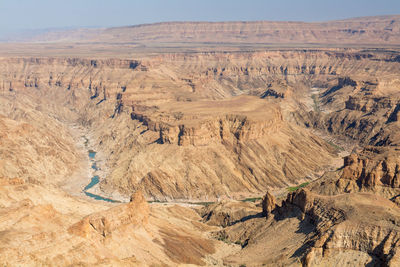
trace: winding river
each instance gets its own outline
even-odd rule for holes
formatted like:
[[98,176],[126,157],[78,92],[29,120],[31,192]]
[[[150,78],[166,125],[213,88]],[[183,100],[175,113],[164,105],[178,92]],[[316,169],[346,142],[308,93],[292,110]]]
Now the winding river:
[[[91,182],[87,185],[84,187],[83,192],[88,196],[95,199],[96,200],[100,200],[113,203],[117,203],[121,201],[119,201],[108,198],[103,197],[99,195],[98,195],[88,192],[88,190],[100,182],[99,176],[98,175],[94,175],[91,179]],[[95,170],[96,172],[98,169],[98,168],[95,161],[96,152],[92,150],[89,150],[89,157],[92,163],[91,168]]]

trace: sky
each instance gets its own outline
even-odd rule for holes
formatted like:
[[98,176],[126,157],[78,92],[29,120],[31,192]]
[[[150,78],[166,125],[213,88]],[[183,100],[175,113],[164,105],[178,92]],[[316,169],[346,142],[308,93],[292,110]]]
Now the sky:
[[147,23],[170,21],[232,21],[245,20],[250,21],[259,20],[322,21],[365,16],[396,14],[400,14],[400,0],[332,0],[328,1],[322,0],[107,0],[0,0],[0,35],[22,30],[46,29],[53,28],[101,27],[123,26]]

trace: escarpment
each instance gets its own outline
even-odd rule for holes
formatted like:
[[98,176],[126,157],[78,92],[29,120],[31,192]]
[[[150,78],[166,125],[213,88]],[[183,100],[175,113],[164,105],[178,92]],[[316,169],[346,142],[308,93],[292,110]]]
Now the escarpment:
[[[254,119],[250,116],[242,115],[230,114],[219,116],[221,118],[212,118],[210,113],[204,118],[200,119],[198,123],[193,123],[192,118],[197,115],[192,115],[187,119],[188,114],[173,112],[172,115],[173,119],[166,120],[156,123],[149,118],[142,114],[136,113],[131,113],[131,118],[141,121],[146,125],[148,130],[159,133],[159,144],[175,144],[181,146],[193,145],[196,146],[203,146],[212,143],[221,143],[228,142],[233,144],[242,141],[247,141],[254,140],[277,131],[284,124],[281,112],[276,110],[271,110],[272,116],[266,116],[264,120]],[[180,113],[182,118],[175,119]]]
[[215,22],[168,22],[102,29],[84,29],[60,31],[50,31],[46,33],[23,38],[21,39],[39,42],[88,43],[110,43],[114,44],[135,43],[150,43],[154,44],[163,43],[176,43],[193,44],[198,47],[203,43],[250,44],[250,43],[287,45],[310,44],[322,44],[326,46],[337,45],[360,44],[380,46],[384,44],[399,44],[399,16],[379,16],[322,22],[311,22],[313,23],[286,21],[251,21]]

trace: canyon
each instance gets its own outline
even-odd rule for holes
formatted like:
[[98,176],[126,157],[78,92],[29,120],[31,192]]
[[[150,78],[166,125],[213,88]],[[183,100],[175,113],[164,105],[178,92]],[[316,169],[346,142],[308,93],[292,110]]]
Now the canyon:
[[384,16],[318,23],[277,22],[165,23],[118,28],[52,32],[16,44],[0,43],[0,263],[12,266],[50,265],[59,266],[143,266],[210,265],[225,266],[395,266],[399,265],[400,181],[400,142],[398,114],[400,109],[400,63],[399,16]]

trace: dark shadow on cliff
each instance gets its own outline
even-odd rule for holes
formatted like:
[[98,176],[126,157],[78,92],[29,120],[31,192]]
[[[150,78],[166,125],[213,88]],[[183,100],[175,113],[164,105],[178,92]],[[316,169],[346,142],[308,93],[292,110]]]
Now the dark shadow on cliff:
[[262,212],[255,214],[246,216],[244,217],[239,220],[235,221],[231,224],[230,225],[230,226],[234,225],[238,223],[245,222],[249,220],[257,218],[261,218],[264,217],[262,213]]

